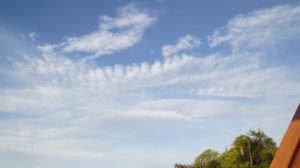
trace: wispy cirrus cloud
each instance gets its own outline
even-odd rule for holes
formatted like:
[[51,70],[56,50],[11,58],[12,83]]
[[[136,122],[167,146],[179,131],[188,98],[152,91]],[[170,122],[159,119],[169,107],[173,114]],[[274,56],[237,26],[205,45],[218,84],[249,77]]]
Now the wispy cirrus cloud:
[[36,32],[32,32],[28,34],[29,38],[33,41],[36,41],[39,37],[39,36]]
[[201,40],[198,38],[194,36],[187,34],[189,35],[187,35],[180,37],[175,45],[166,45],[161,48],[163,56],[167,57],[169,56],[176,55],[185,50],[190,50],[194,48],[198,48],[201,44]]
[[212,35],[208,37],[209,43],[212,48],[223,43],[227,43],[231,45],[232,49],[236,51],[240,51],[250,49],[264,49],[275,45],[281,43],[286,40],[294,38],[299,37],[300,27],[300,8],[298,5],[294,6],[290,5],[283,6],[278,6],[271,8],[259,10],[245,15],[240,15],[230,20],[227,25],[223,28],[215,31]]
[[118,9],[116,17],[110,17],[105,15],[100,17],[100,22],[98,30],[94,32],[84,35],[80,37],[68,37],[66,41],[63,44],[62,51],[66,53],[79,52],[89,53],[92,55],[91,58],[96,58],[100,56],[107,55],[123,50],[132,46],[141,40],[144,33],[146,29],[150,27],[157,19],[157,17],[149,14],[145,11],[138,9],[134,3],[130,4]]

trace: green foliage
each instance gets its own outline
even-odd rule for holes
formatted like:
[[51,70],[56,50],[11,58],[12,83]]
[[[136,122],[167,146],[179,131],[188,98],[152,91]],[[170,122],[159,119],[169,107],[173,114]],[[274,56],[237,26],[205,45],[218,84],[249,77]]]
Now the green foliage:
[[263,131],[259,130],[255,131],[256,130],[251,130],[245,135],[241,135],[235,138],[232,145],[230,149],[220,154],[218,152],[211,149],[207,149],[196,158],[194,164],[193,168],[268,168],[271,163],[277,149],[276,145],[272,138],[268,137]]
[[228,150],[221,154],[219,158],[217,158],[220,162],[223,168],[233,168],[238,167],[238,159],[239,151],[234,148],[232,148]]
[[[206,150],[198,156],[195,160],[194,168],[207,168],[209,163],[216,159],[219,155],[220,154],[216,151],[209,149]],[[213,164],[215,163],[210,163]]]
[[221,163],[217,160],[216,159],[209,161],[207,164],[207,168],[221,168]]

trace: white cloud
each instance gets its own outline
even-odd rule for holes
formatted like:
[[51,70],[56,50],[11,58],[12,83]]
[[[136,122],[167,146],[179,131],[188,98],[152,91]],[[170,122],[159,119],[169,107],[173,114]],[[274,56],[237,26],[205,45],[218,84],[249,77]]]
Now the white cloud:
[[191,49],[199,47],[201,43],[200,39],[197,38],[197,37],[190,35],[187,35],[180,37],[175,45],[166,45],[161,48],[163,56],[167,57],[169,56],[176,55],[180,52],[182,51]]
[[156,119],[160,119],[173,120],[171,119],[180,120],[190,120],[191,118],[191,117],[178,113],[174,111],[155,110],[153,110],[137,109],[135,110],[131,110],[127,112],[124,113],[124,112],[119,115],[119,117],[121,116],[133,118],[144,119],[152,119],[150,120]]
[[140,41],[146,29],[150,26],[156,21],[156,17],[150,15],[146,12],[138,9],[134,3],[128,5],[117,10],[117,16],[114,18],[107,16],[100,16],[100,22],[99,29],[92,33],[84,35],[80,37],[69,37],[63,45],[63,51],[68,53],[75,52],[84,52],[92,54],[91,58],[96,58],[100,56],[111,54],[125,49],[131,47],[135,44]]
[[36,41],[39,37],[39,35],[35,32],[30,33],[28,34],[29,38],[33,41]]
[[[125,94],[138,92],[153,88],[173,87],[186,94],[210,96],[243,97],[252,97],[278,95],[288,95],[297,92],[297,84],[291,81],[282,84],[280,81],[287,80],[291,74],[289,67],[263,67],[261,64],[261,59],[260,55],[248,54],[242,53],[234,55],[209,55],[204,57],[182,54],[182,56],[175,56],[166,58],[162,61],[155,61],[153,64],[145,62],[140,64],[120,65],[97,67],[88,63],[77,60],[72,60],[66,57],[58,56],[54,53],[44,53],[42,58],[26,56],[24,62],[16,62],[17,69],[15,73],[23,78],[26,77],[28,82],[38,83],[44,87],[49,88],[48,85],[54,85],[62,90],[65,88],[80,89],[94,91],[102,94]],[[184,87],[185,91],[179,90]]]
[[234,51],[239,51],[247,49],[256,48],[264,49],[270,46],[273,46],[284,41],[288,39],[299,37],[300,33],[300,6],[285,5],[287,6],[277,6],[272,8],[259,10],[246,15],[240,15],[234,18],[229,21],[227,26],[223,29],[215,31],[213,35],[209,37],[210,46],[213,47],[223,43],[229,43]]
[[[157,111],[161,110],[163,115],[163,111],[172,112],[176,114],[181,114],[184,120],[185,119],[192,119],[196,120],[207,117],[218,116],[222,116],[230,113],[230,109],[232,109],[237,106],[237,103],[233,101],[223,100],[211,100],[193,99],[189,99],[185,98],[187,99],[166,99],[154,100],[144,101],[140,103],[135,106],[136,109],[149,109],[150,110]],[[137,110],[136,114],[138,115],[139,114],[138,110]]]

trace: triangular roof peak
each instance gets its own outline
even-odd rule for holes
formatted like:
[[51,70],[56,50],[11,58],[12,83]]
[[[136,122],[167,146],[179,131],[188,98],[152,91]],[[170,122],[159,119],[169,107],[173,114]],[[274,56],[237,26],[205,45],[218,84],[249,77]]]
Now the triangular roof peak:
[[270,168],[300,168],[300,103],[298,107],[298,108],[286,132],[277,152],[276,153],[274,158],[271,164]]

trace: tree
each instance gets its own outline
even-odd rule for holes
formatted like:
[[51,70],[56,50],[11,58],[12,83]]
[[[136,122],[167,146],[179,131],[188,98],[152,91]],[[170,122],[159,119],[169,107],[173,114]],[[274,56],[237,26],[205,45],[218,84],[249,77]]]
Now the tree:
[[251,140],[251,145],[253,152],[253,161],[255,165],[259,165],[261,167],[265,167],[267,168],[271,162],[272,161],[277,149],[276,145],[272,138],[268,137],[262,130],[258,130],[258,131],[251,130],[248,134]]
[[[216,160],[216,159],[219,155],[219,153],[218,152],[211,149],[208,149],[206,150],[202,153],[195,159],[194,168],[209,168],[208,165],[211,161]],[[210,164],[214,164],[216,163],[212,163]],[[211,168],[213,168],[212,166]]]
[[272,138],[269,137],[261,130],[256,131],[251,129],[247,135],[241,135],[235,138],[232,147],[238,154],[236,157],[236,162],[240,167],[243,166],[252,168],[257,167],[268,167],[268,166],[271,162],[274,156],[277,149],[276,145],[272,139]]
[[249,136],[245,135],[241,135],[234,139],[233,146],[234,150],[237,150],[239,154],[237,156],[237,162],[238,164],[242,164],[248,162],[249,162],[252,168],[253,164],[252,151],[250,144],[251,144],[251,140]]
[[276,145],[272,138],[268,137],[262,130],[251,130],[246,134],[242,134],[235,138],[230,149],[225,151],[220,155],[218,152],[211,149],[208,149],[201,153],[195,160],[193,168],[268,168],[272,161],[274,156],[277,149]]

